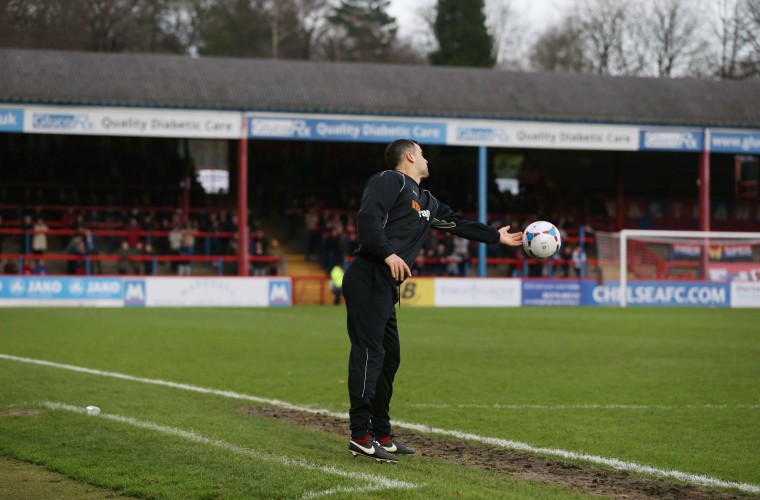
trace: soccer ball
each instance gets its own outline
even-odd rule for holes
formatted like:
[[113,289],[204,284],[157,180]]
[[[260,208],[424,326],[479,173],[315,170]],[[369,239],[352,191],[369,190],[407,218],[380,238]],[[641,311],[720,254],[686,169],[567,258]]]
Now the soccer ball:
[[537,221],[532,223],[524,230],[522,239],[524,251],[532,258],[543,259],[547,259],[551,257],[560,249],[561,243],[561,237],[559,231],[554,225],[549,222],[543,221]]

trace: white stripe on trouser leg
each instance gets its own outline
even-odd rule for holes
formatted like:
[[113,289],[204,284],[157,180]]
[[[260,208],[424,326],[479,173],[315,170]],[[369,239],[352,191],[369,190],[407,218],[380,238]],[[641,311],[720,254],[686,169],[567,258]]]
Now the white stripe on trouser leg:
[[368,367],[368,347],[366,350],[365,369],[363,387],[363,389],[361,397],[364,397],[364,394],[366,390],[367,373]]

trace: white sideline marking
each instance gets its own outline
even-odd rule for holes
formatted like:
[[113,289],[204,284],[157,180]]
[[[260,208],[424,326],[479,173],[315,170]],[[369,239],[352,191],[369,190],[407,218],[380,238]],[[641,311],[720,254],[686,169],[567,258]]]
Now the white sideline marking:
[[473,409],[496,409],[519,410],[526,409],[559,410],[573,409],[588,410],[649,410],[653,409],[662,410],[695,409],[760,409],[760,404],[732,404],[676,405],[646,405],[624,404],[560,404],[552,405],[530,404],[474,404],[424,403],[407,403],[406,406],[414,408],[428,408],[445,409],[450,408]]
[[[141,420],[115,414],[101,413],[93,418],[103,418],[136,427],[182,438],[192,442],[211,446],[256,459],[269,461],[290,467],[294,466],[370,483],[366,486],[354,487],[335,487],[322,491],[305,493],[302,498],[313,498],[341,492],[366,492],[390,489],[408,489],[417,488],[417,484],[387,478],[375,475],[347,471],[331,466],[317,465],[301,459],[294,459],[239,446],[232,443],[203,436],[194,432],[162,425],[154,422]],[[86,409],[81,407],[55,402],[43,401],[35,404],[54,410],[59,410],[87,414]]]
[[[674,470],[662,469],[617,459],[579,453],[558,449],[537,447],[521,442],[426,426],[427,425],[394,421],[395,427],[408,429],[423,433],[440,435],[487,444],[493,446],[574,460],[579,460],[610,467],[616,469],[648,475],[679,480],[690,484],[722,488],[731,488],[750,493],[760,493],[760,485],[728,481],[702,475],[692,474]],[[185,384],[176,383],[157,379],[150,379],[113,372],[109,372],[47,361],[13,356],[0,353],[0,359],[46,366],[79,372],[175,388],[199,393],[212,394],[235,399],[252,401],[315,414],[320,414],[344,419],[348,419],[348,414],[296,405],[279,400],[258,397],[230,391],[224,391]]]

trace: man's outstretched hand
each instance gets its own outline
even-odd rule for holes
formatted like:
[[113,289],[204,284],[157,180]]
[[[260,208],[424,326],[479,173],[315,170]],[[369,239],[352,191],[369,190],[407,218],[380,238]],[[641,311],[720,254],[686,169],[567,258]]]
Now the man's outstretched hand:
[[509,233],[510,226],[509,225],[499,229],[498,231],[500,235],[499,243],[504,245],[516,247],[522,245],[523,232]]

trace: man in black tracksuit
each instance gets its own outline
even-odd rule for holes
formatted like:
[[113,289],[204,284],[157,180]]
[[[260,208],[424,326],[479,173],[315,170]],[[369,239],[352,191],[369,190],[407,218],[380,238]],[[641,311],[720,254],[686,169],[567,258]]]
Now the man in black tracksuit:
[[373,175],[365,186],[357,221],[360,244],[344,275],[343,288],[347,311],[347,327],[351,345],[348,380],[351,438],[348,449],[352,454],[372,457],[380,461],[397,462],[396,454],[410,454],[414,451],[395,440],[391,431],[389,408],[394,378],[400,362],[400,350],[395,305],[398,300],[398,286],[411,274],[410,267],[418,254],[430,227],[483,243],[500,243],[511,246],[521,246],[522,233],[508,233],[509,225],[497,230],[479,222],[464,219],[438,200],[428,191],[420,189],[419,182],[428,176],[428,164],[419,145],[412,140],[396,140],[385,151],[385,165],[391,169]]

